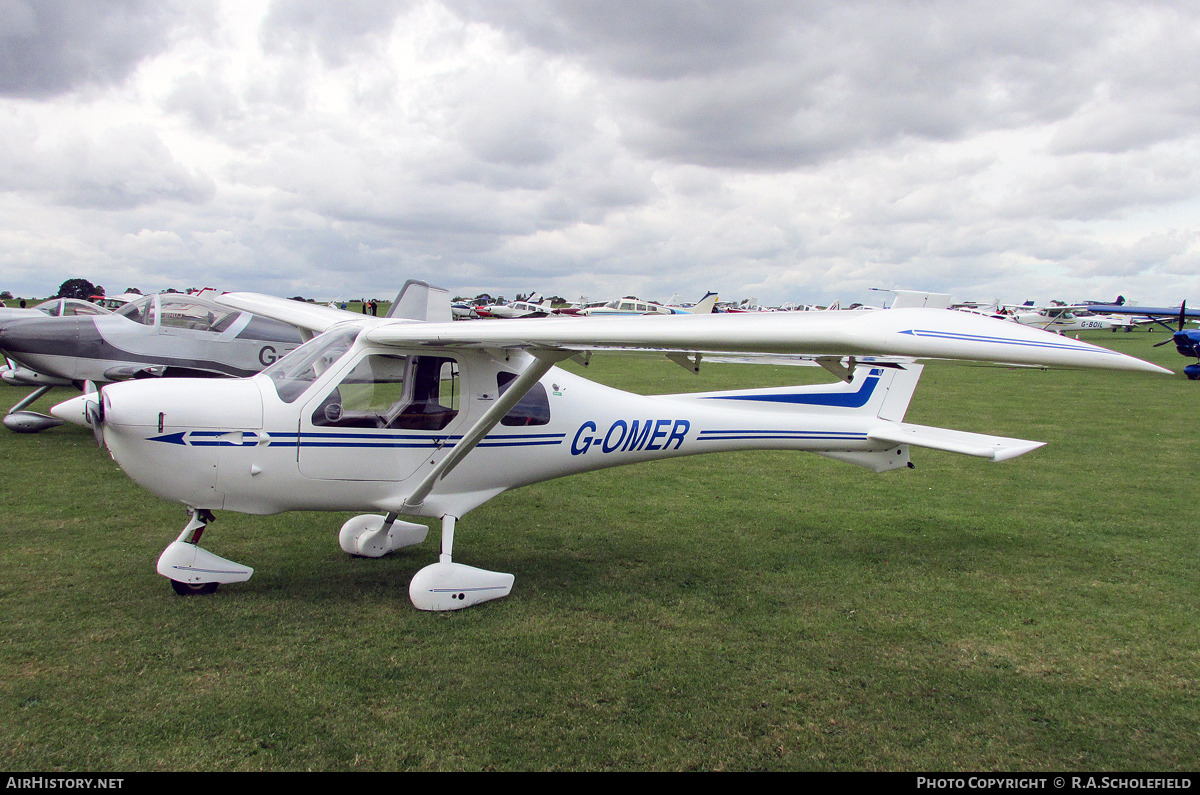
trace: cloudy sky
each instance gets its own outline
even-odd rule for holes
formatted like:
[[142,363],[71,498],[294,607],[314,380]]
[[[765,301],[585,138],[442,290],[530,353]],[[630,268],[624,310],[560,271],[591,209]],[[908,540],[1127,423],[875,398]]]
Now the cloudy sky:
[[0,0],[0,290],[46,296],[68,277],[85,277],[113,292],[206,286],[325,298],[392,295],[405,278],[421,278],[463,295],[531,292],[597,299],[632,293],[663,301],[675,292],[694,300],[707,290],[766,303],[876,300],[871,287],[943,291],[965,300],[1111,299],[1120,293],[1146,304],[1200,298],[1200,6],[1184,2],[974,2],[740,2],[736,0],[235,0]]

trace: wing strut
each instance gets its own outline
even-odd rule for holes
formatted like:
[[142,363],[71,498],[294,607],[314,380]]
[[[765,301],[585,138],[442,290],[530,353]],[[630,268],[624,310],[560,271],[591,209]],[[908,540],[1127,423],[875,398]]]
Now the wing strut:
[[417,511],[438,481],[450,473],[467,455],[555,364],[575,355],[575,351],[538,350],[531,352],[534,360],[476,422],[455,446],[450,454],[435,466],[405,500],[401,508],[401,513],[411,514]]

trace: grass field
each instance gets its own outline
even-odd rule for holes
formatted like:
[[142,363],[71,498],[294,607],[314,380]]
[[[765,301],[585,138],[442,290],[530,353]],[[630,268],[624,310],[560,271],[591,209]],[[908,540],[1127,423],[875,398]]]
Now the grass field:
[[[1048,447],[1002,464],[914,448],[915,469],[880,474],[810,455],[772,452],[700,456],[578,476],[509,492],[467,515],[456,533],[455,560],[517,575],[511,597],[455,614],[418,613],[406,598],[409,577],[435,558],[437,532],[420,546],[380,560],[352,559],[338,550],[337,529],[349,514],[219,515],[204,541],[212,551],[257,568],[253,579],[206,598],[178,598],[154,571],[156,557],[184,526],[184,510],[141,492],[80,427],[58,428],[33,437],[0,432],[5,465],[0,498],[0,764],[5,770],[481,770],[485,769],[1084,770],[1197,770],[1200,766],[1200,638],[1196,620],[1198,552],[1192,501],[1200,458],[1199,385],[1177,377],[933,364],[927,368],[907,418],[919,423],[1047,441]],[[598,358],[588,372],[596,380],[644,392],[731,388],[820,379],[819,369],[706,364],[699,377],[657,361]],[[1161,334],[1098,332],[1084,338],[1181,370],[1184,363]],[[15,403],[23,390],[2,388],[0,406]]]

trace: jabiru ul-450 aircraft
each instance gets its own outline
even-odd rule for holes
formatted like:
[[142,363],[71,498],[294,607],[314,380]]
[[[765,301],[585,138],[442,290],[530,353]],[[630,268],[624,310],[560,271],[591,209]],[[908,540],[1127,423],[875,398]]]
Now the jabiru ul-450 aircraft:
[[[913,445],[1002,461],[1038,448],[1043,443],[904,423],[903,418],[923,367],[916,360],[949,359],[1170,373],[1161,367],[1100,347],[1011,323],[943,309],[661,316],[468,323],[450,322],[449,302],[427,301],[431,322],[364,317],[350,322],[327,308],[237,292],[217,299],[226,306],[294,323],[320,335],[250,379],[164,379],[116,383],[54,407],[55,416],[91,427],[126,473],[150,492],[187,507],[191,520],[160,557],[156,568],[179,593],[205,593],[249,578],[254,570],[205,550],[197,542],[216,509],[263,515],[294,510],[369,510],[341,526],[339,544],[350,555],[377,557],[424,540],[428,528],[400,517],[423,516],[441,520],[441,555],[409,582],[410,600],[421,610],[453,610],[509,595],[515,577],[454,562],[454,533],[460,517],[506,490],[571,474],[668,457],[751,449],[787,449],[811,452],[881,472],[907,466]],[[554,366],[567,358],[622,350],[656,351],[694,370],[706,352],[806,355],[840,378],[832,384],[643,397],[603,386]]]

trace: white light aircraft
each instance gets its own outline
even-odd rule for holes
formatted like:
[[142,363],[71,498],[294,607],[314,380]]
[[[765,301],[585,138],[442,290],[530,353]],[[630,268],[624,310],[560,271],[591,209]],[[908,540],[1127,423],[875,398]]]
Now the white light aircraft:
[[1138,324],[1127,318],[1113,315],[1096,314],[1086,305],[1064,305],[1044,307],[1020,306],[1006,306],[1010,317],[1018,323],[1031,326],[1058,333],[1075,332],[1084,330],[1117,329],[1129,330]]
[[542,300],[540,293],[535,293],[525,300],[518,300],[505,304],[495,305],[488,308],[489,315],[494,318],[507,319],[534,317],[545,317],[553,314],[552,299]]
[[665,315],[700,315],[713,313],[719,295],[713,292],[708,292],[700,300],[690,307],[664,305],[630,297],[615,299],[599,306],[589,306],[579,310],[574,314],[597,317],[608,316],[636,316],[660,314]]
[[[1002,461],[1032,451],[1043,443],[904,423],[903,418],[926,358],[1170,373],[1164,368],[1083,342],[966,313],[932,309],[611,318],[462,323],[373,318],[346,321],[344,313],[243,292],[219,298],[225,305],[324,332],[252,378],[222,380],[161,379],[112,384],[54,407],[55,416],[91,427],[126,472],[146,490],[187,507],[191,519],[156,564],[178,593],[203,593],[249,579],[254,569],[222,558],[196,544],[216,509],[264,515],[293,510],[372,510],[342,525],[339,545],[351,555],[377,557],[424,540],[428,528],[400,517],[423,516],[441,520],[441,555],[412,578],[408,594],[419,610],[455,610],[508,595],[514,576],[463,565],[452,559],[456,525],[470,510],[509,489],[575,473],[675,456],[748,449],[787,449],[811,452],[881,472],[907,466],[912,445]],[[643,397],[609,388],[554,367],[566,358],[619,350],[660,352],[692,370],[708,351],[806,355],[840,378],[832,384]]]

